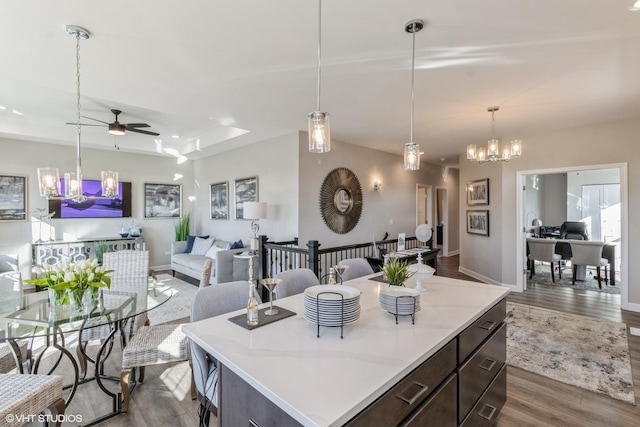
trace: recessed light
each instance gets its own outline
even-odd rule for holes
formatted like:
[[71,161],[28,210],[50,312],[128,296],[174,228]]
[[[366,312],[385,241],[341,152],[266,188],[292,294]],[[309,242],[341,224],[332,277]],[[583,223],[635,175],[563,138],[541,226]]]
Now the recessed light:
[[445,158],[443,157],[442,156],[440,160],[443,162],[445,161]]
[[0,105],[0,110],[6,110],[6,107]]
[[179,139],[181,137],[178,135],[173,134],[173,135],[170,136],[175,139]]
[[22,116],[23,114],[23,113],[17,110],[13,109],[12,112],[17,115]]
[[640,10],[640,0],[638,0],[628,9],[633,12],[638,11]]
[[176,181],[184,177],[182,176],[184,175],[177,173],[175,173],[174,176],[173,181]]

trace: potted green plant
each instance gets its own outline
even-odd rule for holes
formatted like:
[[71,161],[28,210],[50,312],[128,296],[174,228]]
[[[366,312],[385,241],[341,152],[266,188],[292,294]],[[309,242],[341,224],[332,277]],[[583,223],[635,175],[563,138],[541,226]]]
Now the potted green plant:
[[187,236],[189,235],[190,227],[190,213],[186,213],[174,226],[175,230],[175,241],[183,241],[187,240]]
[[404,281],[411,277],[416,273],[413,271],[409,271],[407,262],[402,261],[398,260],[394,260],[384,265],[383,272],[388,281],[390,286],[404,286]]

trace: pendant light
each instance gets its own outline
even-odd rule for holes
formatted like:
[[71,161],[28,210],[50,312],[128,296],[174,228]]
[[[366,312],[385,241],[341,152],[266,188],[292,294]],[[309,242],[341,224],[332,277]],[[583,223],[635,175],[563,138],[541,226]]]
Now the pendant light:
[[410,171],[419,170],[420,164],[420,151],[419,144],[415,143],[413,138],[414,116],[414,83],[415,61],[415,34],[423,29],[424,25],[424,20],[416,19],[408,22],[405,26],[405,31],[412,34],[413,43],[412,48],[412,60],[411,83],[411,102],[410,125],[410,142],[404,145],[404,169]]
[[474,161],[480,163],[502,161],[506,162],[514,158],[520,157],[522,150],[522,140],[513,140],[510,145],[505,145],[501,152],[500,147],[500,141],[495,136],[495,112],[500,110],[500,106],[492,106],[487,108],[487,112],[491,112],[492,118],[492,137],[488,142],[486,151],[484,147],[477,147],[473,144],[467,146],[467,160]]
[[[75,202],[84,202],[87,198],[83,193],[81,163],[81,112],[80,71],[80,39],[87,40],[90,36],[89,31],[81,27],[73,25],[67,25],[66,32],[70,35],[76,37],[76,105],[77,109],[76,136],[76,172],[64,173],[64,183],[65,187],[64,198],[73,200]],[[40,193],[43,196],[48,199],[62,198],[61,187],[58,169],[56,168],[47,167],[37,169]],[[101,194],[103,198],[116,198],[119,194],[118,173],[111,171],[101,171]]]
[[308,118],[309,151],[313,153],[325,153],[330,151],[330,120],[329,113],[320,111],[321,77],[321,26],[322,4],[322,0],[318,0],[319,7],[318,14],[318,44],[317,55],[318,59],[317,80],[317,107],[316,111],[309,113]]

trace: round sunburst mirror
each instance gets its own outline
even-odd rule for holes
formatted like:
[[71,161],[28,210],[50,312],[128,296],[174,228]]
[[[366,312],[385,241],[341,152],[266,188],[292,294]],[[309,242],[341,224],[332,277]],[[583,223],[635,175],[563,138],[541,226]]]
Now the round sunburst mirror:
[[361,215],[363,202],[361,186],[357,177],[350,169],[340,167],[335,169],[328,174],[323,182],[320,193],[320,206],[321,214],[326,225],[333,231],[339,234],[343,234],[352,230],[358,222]]

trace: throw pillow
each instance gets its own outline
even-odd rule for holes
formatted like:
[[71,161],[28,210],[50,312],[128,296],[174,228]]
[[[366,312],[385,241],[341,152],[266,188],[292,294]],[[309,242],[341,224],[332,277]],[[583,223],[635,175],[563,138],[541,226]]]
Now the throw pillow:
[[210,248],[213,244],[213,239],[211,238],[203,239],[205,238],[196,237],[191,251],[190,253],[193,255],[205,255]]
[[215,260],[217,257],[217,253],[220,251],[225,250],[215,245],[212,245],[205,255],[207,257]]
[[200,237],[204,239],[208,239],[209,237],[209,235],[202,236],[188,235],[187,238],[187,245],[185,251],[185,253],[191,253],[196,237]]
[[239,249],[244,247],[242,240],[240,240],[231,244],[230,249]]

